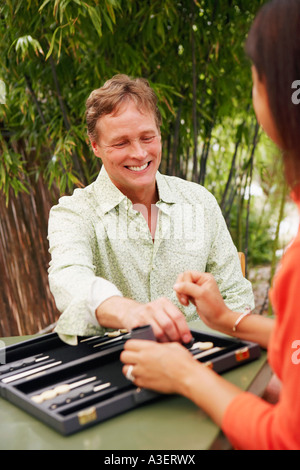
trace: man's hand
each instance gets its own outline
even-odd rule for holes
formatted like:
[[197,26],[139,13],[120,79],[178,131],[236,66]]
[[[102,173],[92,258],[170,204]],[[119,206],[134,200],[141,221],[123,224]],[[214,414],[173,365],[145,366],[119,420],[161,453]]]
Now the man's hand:
[[149,324],[151,325],[155,336],[159,342],[175,341],[187,343],[191,341],[192,337],[184,316],[182,313],[172,302],[165,298],[160,298],[152,302],[145,304],[139,304],[130,310],[123,322],[127,324],[127,329],[131,329],[138,326]]
[[126,328],[127,330],[146,325],[151,325],[157,341],[161,342],[174,341],[186,343],[192,341],[192,336],[183,314],[171,301],[165,298],[160,298],[152,302],[146,304],[142,304],[133,300],[120,297],[111,297],[102,303],[97,310],[97,317],[99,324],[105,327],[116,328]]

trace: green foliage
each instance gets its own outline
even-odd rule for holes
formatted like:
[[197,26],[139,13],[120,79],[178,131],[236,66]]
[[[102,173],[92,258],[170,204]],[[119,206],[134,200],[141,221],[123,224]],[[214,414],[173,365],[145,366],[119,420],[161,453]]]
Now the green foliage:
[[[244,199],[245,189],[255,177],[263,181],[254,156],[262,143],[256,141],[256,122],[251,103],[251,80],[250,65],[244,53],[245,38],[255,15],[264,0],[215,1],[211,0],[154,0],[150,1],[124,0],[8,0],[0,5],[0,78],[6,85],[6,104],[0,104],[0,166],[0,189],[8,196],[10,187],[16,192],[26,190],[28,178],[42,175],[49,186],[57,185],[61,193],[68,193],[77,187],[93,181],[101,166],[90,150],[85,123],[85,101],[92,90],[99,87],[114,74],[121,73],[148,78],[159,98],[159,105],[163,118],[162,134],[164,145],[162,171],[196,181],[204,185],[214,193],[230,226],[237,213],[244,214],[233,231],[237,245],[244,250],[247,225],[247,203]],[[250,231],[256,230],[253,217],[250,221]],[[263,240],[260,251],[264,253]],[[253,245],[251,232],[249,243]]]
[[[247,262],[251,265],[271,264],[272,258],[272,249],[274,234],[270,228],[270,222],[267,215],[267,211],[263,212],[264,216],[262,218],[262,213],[254,210],[251,213],[249,225],[249,249],[247,255]],[[238,212],[238,207],[235,205],[232,210],[231,217],[231,224],[230,226],[232,237],[237,240],[239,230],[240,216]],[[242,217],[242,224],[245,228],[246,222],[246,214],[244,210]],[[255,203],[255,197],[254,199],[253,203]]]

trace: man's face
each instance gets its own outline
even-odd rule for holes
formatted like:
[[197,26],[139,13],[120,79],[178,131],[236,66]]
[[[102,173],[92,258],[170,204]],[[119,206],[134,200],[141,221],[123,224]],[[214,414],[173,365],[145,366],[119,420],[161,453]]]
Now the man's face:
[[154,191],[155,185],[155,178],[161,159],[161,139],[160,132],[156,125],[155,119],[153,114],[147,111],[139,110],[133,100],[123,104],[117,114],[106,114],[97,121],[98,142],[91,142],[95,155],[101,159],[108,174],[111,180],[119,190],[129,197],[143,189],[149,188],[150,191]]

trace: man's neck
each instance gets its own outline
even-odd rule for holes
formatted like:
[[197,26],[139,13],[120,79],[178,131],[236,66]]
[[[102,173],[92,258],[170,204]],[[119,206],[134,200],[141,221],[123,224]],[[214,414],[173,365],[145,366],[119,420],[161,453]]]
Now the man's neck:
[[143,195],[141,194],[135,194],[134,198],[130,198],[133,204],[133,209],[141,213],[145,219],[148,225],[153,240],[154,240],[156,228],[157,223],[158,209],[155,204],[158,200],[158,191],[155,185],[155,189],[151,194],[148,189]]
[[128,194],[127,193],[127,197],[132,201],[133,206],[136,206],[136,210],[138,210],[138,207],[142,207],[143,206],[149,211],[151,210],[151,206],[156,204],[158,200],[158,191],[155,182],[155,185],[151,191],[149,188],[142,189],[141,191],[137,192],[135,191],[132,195]]

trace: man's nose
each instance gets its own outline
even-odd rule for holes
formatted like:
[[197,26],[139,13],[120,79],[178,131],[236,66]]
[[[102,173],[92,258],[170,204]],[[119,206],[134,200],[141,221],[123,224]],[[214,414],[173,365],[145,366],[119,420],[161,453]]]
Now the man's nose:
[[132,158],[133,156],[137,158],[143,158],[147,155],[147,151],[146,150],[139,139],[136,139],[131,141],[131,154]]

